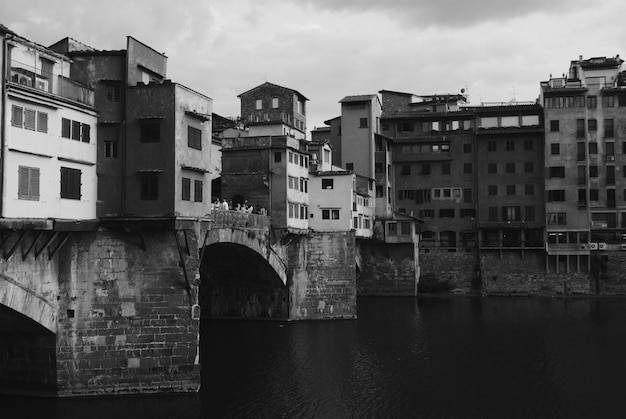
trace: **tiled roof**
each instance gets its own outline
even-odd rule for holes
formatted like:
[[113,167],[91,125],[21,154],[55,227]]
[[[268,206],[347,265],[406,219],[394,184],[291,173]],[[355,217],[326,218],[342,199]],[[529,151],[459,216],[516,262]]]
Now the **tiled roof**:
[[277,85],[269,82],[266,82],[249,90],[238,95],[236,97],[240,97],[257,89],[264,87],[275,87],[291,91],[297,94],[301,99],[306,100],[310,100],[307,98],[299,92],[293,89]]
[[374,98],[377,98],[377,95],[373,94],[368,94],[370,95],[361,95],[347,96],[340,100],[339,103],[356,102],[370,101]]

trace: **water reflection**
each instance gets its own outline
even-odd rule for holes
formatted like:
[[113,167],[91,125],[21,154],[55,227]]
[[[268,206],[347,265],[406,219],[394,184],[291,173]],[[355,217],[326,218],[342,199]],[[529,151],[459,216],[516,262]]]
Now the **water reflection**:
[[[452,298],[362,298],[358,300],[359,320],[299,322],[242,321],[203,321],[201,328],[202,388],[198,396],[129,398],[73,401],[16,402],[24,417],[79,418],[89,412],[89,418],[172,417],[201,418],[521,418],[623,418],[626,405],[622,383],[626,374],[626,298],[484,298],[456,297]],[[2,398],[3,406],[10,408],[13,399]]]

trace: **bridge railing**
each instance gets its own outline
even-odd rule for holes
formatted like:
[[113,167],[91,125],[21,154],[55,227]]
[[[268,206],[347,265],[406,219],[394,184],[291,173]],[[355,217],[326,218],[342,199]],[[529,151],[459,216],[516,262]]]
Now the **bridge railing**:
[[212,213],[213,217],[213,225],[216,227],[235,227],[251,229],[269,229],[271,225],[271,216],[256,214],[230,210],[223,210],[213,209]]

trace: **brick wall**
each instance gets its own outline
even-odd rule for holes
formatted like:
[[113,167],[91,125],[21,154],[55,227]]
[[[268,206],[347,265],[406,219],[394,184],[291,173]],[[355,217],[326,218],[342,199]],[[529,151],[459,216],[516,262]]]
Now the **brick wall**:
[[476,277],[478,260],[476,251],[464,251],[450,252],[445,249],[427,249],[428,253],[424,249],[420,249],[419,257],[420,259],[420,277],[430,274],[435,276],[438,281],[448,281],[451,289],[458,289],[467,292],[472,291],[472,284]]
[[290,318],[295,319],[342,318],[356,318],[355,242],[354,232],[324,233],[312,233],[306,236],[298,236],[289,244],[288,251],[290,314]]
[[[191,306],[194,301],[194,284],[190,289],[179,265],[180,257],[173,232],[144,232],[146,250],[141,249],[139,235],[112,231],[101,231],[97,233],[74,235],[74,240],[59,253],[59,317],[57,339],[57,370],[60,395],[83,395],[190,391],[198,388],[200,381],[200,367],[197,360],[199,321],[191,319]],[[190,236],[191,255],[197,254],[197,242]],[[187,267],[191,280],[195,279],[193,264]]]

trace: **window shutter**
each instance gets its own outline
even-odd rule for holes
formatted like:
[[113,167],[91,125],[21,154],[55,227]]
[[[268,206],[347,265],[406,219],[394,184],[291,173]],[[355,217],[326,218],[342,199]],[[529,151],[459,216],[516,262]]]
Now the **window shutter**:
[[48,131],[48,114],[43,112],[37,112],[37,131],[40,132],[47,133]]
[[31,109],[25,109],[24,116],[24,128],[30,130],[35,130],[36,118],[36,111]]
[[90,141],[90,125],[86,124],[81,124],[82,136],[82,142],[89,143]]
[[72,133],[71,138],[74,140],[80,141],[81,129],[81,123],[77,121],[71,121],[72,127]]
[[23,125],[23,107],[13,106],[12,109],[12,125],[21,128]]
[[64,118],[62,118],[62,137],[65,138],[70,138],[71,128],[71,120]]
[[18,199],[28,199],[29,197],[28,190],[29,192],[29,168],[20,166],[18,170]]
[[39,200],[40,194],[39,195],[40,187],[40,172],[39,168],[30,168],[29,173],[30,171],[29,182],[30,180],[29,190],[30,198],[34,200]]

